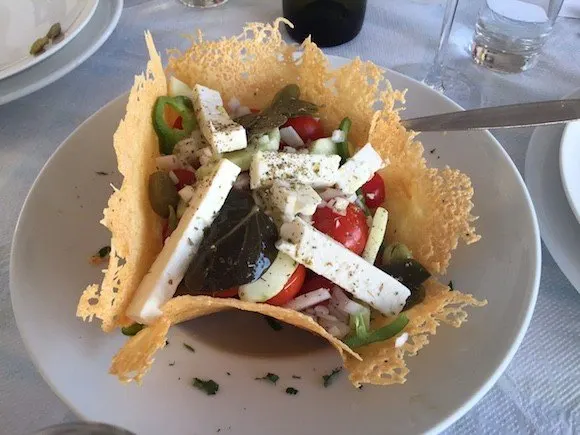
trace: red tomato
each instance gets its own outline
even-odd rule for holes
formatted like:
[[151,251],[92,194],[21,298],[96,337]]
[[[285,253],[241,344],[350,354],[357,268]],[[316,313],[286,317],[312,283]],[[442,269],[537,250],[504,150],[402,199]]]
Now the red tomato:
[[359,255],[363,252],[368,236],[369,230],[364,212],[358,207],[353,204],[349,204],[347,208],[344,216],[338,213],[330,207],[322,207],[318,208],[313,216],[313,224],[315,228],[336,240],[355,253]]
[[196,179],[194,172],[184,169],[174,169],[173,171],[177,177],[179,181],[175,188],[179,191],[186,185],[191,185],[195,183]]
[[305,280],[305,281],[300,291],[300,294],[303,294],[320,289],[321,288],[325,288],[330,290],[336,285],[329,280],[322,276],[314,274],[315,275]]
[[278,294],[266,301],[266,303],[273,305],[280,306],[284,305],[295,297],[300,291],[304,282],[306,274],[306,268],[302,265],[298,265],[298,266],[286,283],[283,288]]
[[182,117],[180,116],[178,116],[175,120],[172,127],[174,128],[172,129],[177,129],[181,130],[183,129],[182,122]]
[[312,116],[300,116],[291,118],[285,123],[283,127],[292,126],[304,142],[315,140],[320,138],[325,137],[324,131],[321,123]]
[[218,291],[212,294],[213,297],[226,298],[237,298],[238,296],[238,292],[239,288],[237,287]]
[[376,172],[369,181],[363,185],[361,189],[364,195],[366,205],[370,208],[376,208],[383,204],[385,197],[385,185],[383,180],[381,176]]

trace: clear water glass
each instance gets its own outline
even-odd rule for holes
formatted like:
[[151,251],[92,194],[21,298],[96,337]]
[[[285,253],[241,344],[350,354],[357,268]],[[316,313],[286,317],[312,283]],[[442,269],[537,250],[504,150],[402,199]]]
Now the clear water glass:
[[219,6],[224,4],[229,0],[179,0],[181,3],[187,6],[195,8],[209,8]]
[[542,48],[552,30],[554,23],[563,4],[563,0],[485,0],[484,4],[478,15],[471,50],[472,58],[476,63],[497,71],[512,73],[524,71],[535,65]]

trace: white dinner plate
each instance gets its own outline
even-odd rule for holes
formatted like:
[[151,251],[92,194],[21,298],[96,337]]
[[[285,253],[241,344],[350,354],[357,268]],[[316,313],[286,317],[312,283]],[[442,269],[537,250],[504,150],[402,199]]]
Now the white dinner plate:
[[32,93],[52,83],[77,67],[95,52],[108,38],[118,23],[123,7],[123,0],[99,0],[93,16],[84,28],[63,48],[40,63],[20,73],[4,79],[0,83],[0,105],[4,104]]
[[[526,156],[525,167],[525,177],[537,214],[543,240],[554,259],[562,271],[574,287],[580,292],[580,226],[568,202],[560,174],[559,156],[558,149],[562,136],[564,126],[560,124],[536,128],[530,140]],[[579,89],[566,98],[580,98],[580,89]]]
[[[15,232],[11,262],[11,294],[16,320],[27,349],[42,375],[62,400],[84,418],[116,424],[142,435],[231,433],[240,434],[415,434],[440,432],[470,409],[493,385],[515,353],[529,324],[539,285],[541,255],[539,233],[531,201],[519,173],[499,143],[485,131],[423,134],[427,157],[432,165],[458,167],[471,176],[475,189],[475,214],[481,216],[476,225],[483,239],[471,247],[459,246],[446,279],[453,279],[455,286],[490,301],[485,308],[469,309],[469,321],[460,329],[443,326],[425,349],[407,361],[411,372],[404,386],[353,388],[344,373],[328,389],[322,386],[322,376],[341,363],[336,351],[310,334],[287,326],[281,331],[272,331],[263,319],[246,312],[223,312],[171,328],[168,346],[160,351],[142,386],[123,385],[107,373],[112,357],[126,339],[120,333],[102,334],[97,323],[86,324],[73,316],[82,288],[101,279],[100,271],[87,263],[87,257],[109,242],[108,231],[98,223],[111,190],[110,183],[119,184],[111,138],[124,111],[127,96],[118,97],[87,120],[61,145],[47,163],[32,188],[25,203]],[[385,71],[395,88],[407,88],[408,117],[457,110],[459,106],[422,84],[391,71]],[[191,386],[192,377],[215,380],[221,386],[217,395],[209,397]],[[270,372],[281,376],[276,386],[256,379]],[[284,393],[288,386],[300,391],[295,397]],[[336,67],[346,59],[330,58]],[[184,347],[183,342],[195,348],[195,354]],[[97,175],[98,170],[114,175]]]
[[560,144],[560,173],[562,184],[570,206],[580,224],[580,120],[567,123],[564,128]]
[[[0,80],[18,73],[40,62],[60,50],[80,32],[90,20],[98,4],[97,0],[0,0]],[[29,53],[31,46],[36,39],[45,36],[51,26],[56,23],[60,23],[63,37],[59,38],[59,42],[48,46],[44,52],[35,56]]]

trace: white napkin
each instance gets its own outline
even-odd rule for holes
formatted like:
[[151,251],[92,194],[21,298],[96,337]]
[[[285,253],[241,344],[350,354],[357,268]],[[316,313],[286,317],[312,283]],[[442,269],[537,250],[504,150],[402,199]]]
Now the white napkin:
[[558,16],[564,17],[573,18],[580,18],[580,0],[565,0],[563,4],[562,8]]

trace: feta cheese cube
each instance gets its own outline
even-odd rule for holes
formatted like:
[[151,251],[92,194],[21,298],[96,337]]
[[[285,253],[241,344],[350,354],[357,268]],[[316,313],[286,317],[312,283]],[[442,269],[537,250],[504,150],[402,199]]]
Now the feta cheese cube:
[[209,227],[224,203],[240,171],[239,167],[223,158],[215,167],[210,175],[197,183],[188,207],[175,230],[166,241],[162,250],[141,282],[127,310],[127,315],[136,322],[149,324],[160,315],[162,306],[174,295],[178,285],[183,278],[192,259],[198,250],[204,235],[204,230]]
[[370,143],[368,143],[354,154],[338,171],[336,186],[347,196],[352,195],[373,176],[376,171],[386,166],[381,156],[376,152]]
[[340,157],[337,155],[328,156],[324,155],[296,154],[272,152],[265,152],[259,151],[254,156],[250,167],[251,187],[253,189],[271,186],[275,180],[279,180],[318,187],[327,187],[336,183],[338,167],[340,163]]
[[273,208],[277,208],[282,214],[284,220],[289,221],[293,220],[296,215],[299,214],[310,216],[314,214],[318,205],[323,201],[315,190],[310,185],[290,184],[284,181],[276,180],[270,189],[269,199]]
[[220,94],[216,91],[201,85],[195,85],[192,94],[193,98],[192,101],[196,116],[201,132],[216,154],[247,148],[247,141],[245,129],[230,118],[225,109]]
[[409,289],[392,277],[346,248],[341,244],[316,229],[299,218],[295,218],[292,222],[283,224],[280,231],[281,238],[276,245],[277,249],[318,274],[323,276],[344,289],[355,297],[371,305],[385,315],[395,315],[401,311],[410,293]]

